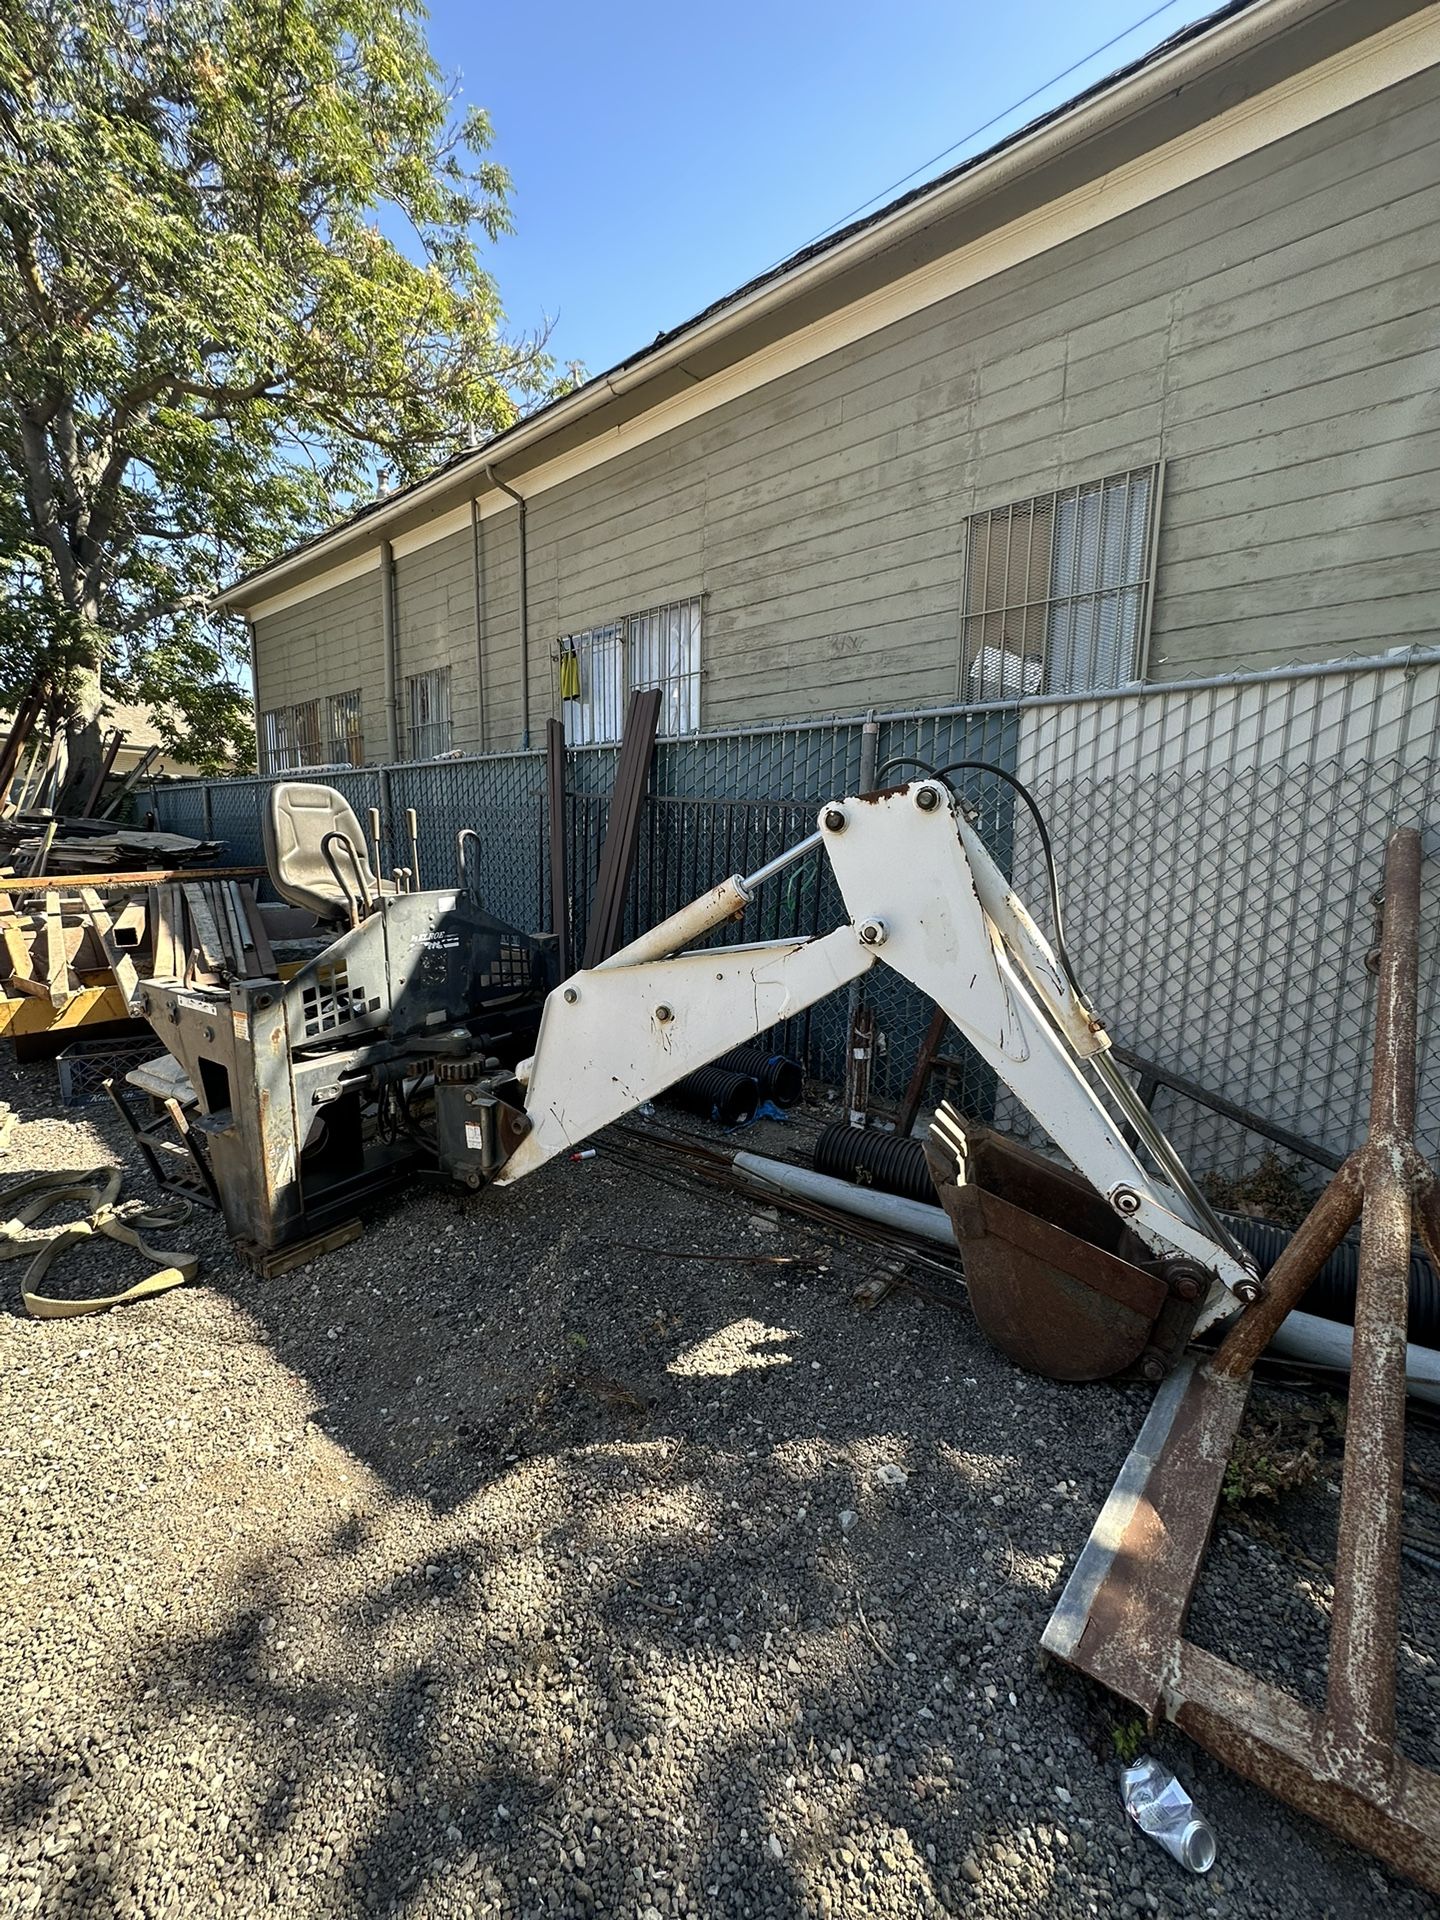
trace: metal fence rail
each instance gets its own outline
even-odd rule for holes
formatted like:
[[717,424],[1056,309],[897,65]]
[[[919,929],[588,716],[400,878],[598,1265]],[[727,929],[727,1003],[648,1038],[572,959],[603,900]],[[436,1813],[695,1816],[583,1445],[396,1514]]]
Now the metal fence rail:
[[[1116,1039],[1136,1053],[1338,1156],[1362,1138],[1374,984],[1366,968],[1385,838],[1394,825],[1440,826],[1440,648],[1389,658],[1070,698],[879,716],[878,763],[894,779],[972,759],[998,765],[1029,785],[1051,825],[1072,956]],[[627,938],[729,873],[749,871],[811,830],[819,804],[858,786],[863,721],[856,717],[659,742],[625,919]],[[480,832],[479,882],[491,909],[524,928],[548,925],[549,893],[544,755],[528,752],[354,769],[328,775],[361,815],[381,809],[387,866],[410,864],[404,811],[417,812],[422,882],[441,885],[455,873],[455,834],[464,825]],[[573,942],[583,945],[617,751],[597,746],[568,754],[565,828]],[[235,862],[260,860],[260,805],[268,780],[159,785],[153,802],[162,827],[225,840]],[[1035,831],[1007,785],[984,772],[957,771],[952,778],[978,810],[988,844],[1042,920],[1046,878]],[[879,1028],[873,1087],[880,1100],[900,1097],[930,1012],[919,996],[881,967],[864,982]],[[824,863],[812,855],[766,893],[729,940],[822,930],[839,918],[839,898]],[[1194,1166],[1235,1172],[1256,1162],[1266,1142],[1163,1088],[1156,1111]],[[781,1038],[832,1086],[843,1079],[847,1013],[838,997],[793,1023]],[[1440,1152],[1440,1076],[1428,1072],[1440,1024],[1440,980],[1426,979],[1420,1017],[1420,1147]],[[982,1073],[962,1071],[949,1089],[971,1112],[988,1110],[992,1085]],[[1436,953],[1440,886],[1431,874],[1422,901],[1422,957]],[[1001,1089],[996,1117],[1021,1133],[1027,1121]],[[943,1053],[964,1060],[963,1041],[952,1033]]]

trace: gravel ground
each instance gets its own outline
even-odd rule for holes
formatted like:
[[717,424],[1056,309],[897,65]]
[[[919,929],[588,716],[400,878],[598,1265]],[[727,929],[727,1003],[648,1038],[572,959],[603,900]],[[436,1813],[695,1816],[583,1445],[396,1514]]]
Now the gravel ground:
[[[1037,1655],[1042,1624],[1145,1411],[1144,1393],[1028,1380],[990,1351],[967,1316],[897,1291],[866,1313],[850,1297],[874,1263],[726,1196],[685,1196],[599,1157],[472,1201],[422,1190],[324,1262],[267,1283],[236,1266],[212,1220],[197,1224],[206,1266],[194,1286],[97,1319],[34,1324],[18,1313],[17,1269],[0,1267],[0,1431],[5,1487],[0,1513],[0,1915],[681,1915],[1422,1915],[1426,1898],[1162,1730],[1149,1745],[1179,1771],[1219,1834],[1217,1869],[1195,1880],[1128,1827],[1118,1802],[1116,1749],[1136,1728],[1120,1705]],[[1312,1694],[1323,1657],[1336,1462],[1272,1512],[1273,1537],[1224,1521],[1195,1608],[1196,1637]],[[0,1176],[91,1161],[118,1144],[108,1114],[53,1119],[50,1069],[0,1075],[21,1119]],[[1440,1704],[1435,1577],[1407,1567],[1400,1709],[1409,1751],[1435,1765]],[[1440,1476],[1435,1435],[1419,1433],[1412,1460]],[[813,1256],[805,1269],[758,1264],[777,1251]],[[680,1260],[675,1253],[722,1246],[734,1261]]]

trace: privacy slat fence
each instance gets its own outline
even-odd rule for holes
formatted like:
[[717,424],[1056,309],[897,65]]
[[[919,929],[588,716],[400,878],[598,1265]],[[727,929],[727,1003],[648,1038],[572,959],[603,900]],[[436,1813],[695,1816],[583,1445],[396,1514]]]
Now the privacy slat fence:
[[[962,760],[988,761],[1013,773],[1035,792],[1055,844],[1069,947],[1093,999],[1122,1045],[1334,1153],[1343,1154],[1362,1134],[1374,982],[1367,970],[1384,839],[1393,824],[1419,824],[1440,855],[1440,648],[1393,658],[1076,698],[880,716],[877,759],[896,780]],[[811,830],[820,804],[859,785],[862,724],[859,718],[705,735],[658,745],[625,921],[626,938],[727,874],[752,870]],[[455,833],[470,825],[481,835],[480,882],[490,908],[522,927],[545,927],[549,900],[544,753],[536,751],[327,772],[360,814],[381,808],[390,866],[409,864],[404,810],[417,810],[422,882],[441,885],[455,873]],[[234,862],[258,861],[264,780],[161,785],[153,797],[161,826],[223,839]],[[583,944],[617,750],[591,747],[569,753],[565,823],[574,943]],[[994,775],[957,771],[954,781],[977,809],[989,843],[1038,917],[1046,919],[1044,861],[1028,816]],[[727,940],[823,930],[840,916],[829,869],[812,857],[775,882]],[[903,1090],[930,1009],[895,977],[878,968],[864,984],[880,1033],[876,1097],[894,1102]],[[1440,1001],[1440,856],[1425,871],[1420,1140],[1427,1153],[1440,1150],[1440,1076],[1433,1071]],[[1156,1111],[1195,1166],[1233,1172],[1256,1160],[1265,1142],[1162,1089]],[[845,1070],[846,1008],[839,995],[783,1035],[821,1080],[838,1086]],[[989,1111],[991,1082],[972,1069],[952,1084],[969,1108]],[[1023,1134],[1027,1121],[1001,1089],[996,1116]],[[966,1053],[953,1032],[944,1052]]]

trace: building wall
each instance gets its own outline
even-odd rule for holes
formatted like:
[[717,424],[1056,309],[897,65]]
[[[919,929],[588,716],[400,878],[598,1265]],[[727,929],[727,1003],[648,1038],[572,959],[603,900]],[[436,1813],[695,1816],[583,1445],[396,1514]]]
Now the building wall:
[[[561,634],[669,599],[704,592],[704,727],[956,700],[966,514],[1153,461],[1166,462],[1148,675],[1161,680],[1380,650],[1433,634],[1440,614],[1440,566],[1431,476],[1440,459],[1440,334],[1431,300],[1440,206],[1440,76],[1432,69],[1092,232],[906,319],[533,499],[529,517],[532,735],[557,707],[555,644]],[[457,747],[479,746],[472,541],[467,531],[398,562],[402,676],[448,657],[453,664]],[[520,731],[516,510],[483,520],[480,553],[487,747],[515,745]],[[357,649],[366,594],[377,601],[378,574],[258,623],[262,706],[274,682],[334,687],[336,645]],[[379,653],[361,650],[378,681]]]
[[361,688],[363,725],[367,757],[383,759],[386,740],[382,614],[378,567],[324,594],[287,607],[255,623],[256,700],[261,713],[314,698]]

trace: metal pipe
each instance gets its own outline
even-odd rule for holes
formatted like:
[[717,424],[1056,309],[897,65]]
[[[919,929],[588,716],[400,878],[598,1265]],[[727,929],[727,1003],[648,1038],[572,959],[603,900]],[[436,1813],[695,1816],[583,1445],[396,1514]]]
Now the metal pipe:
[[528,549],[527,520],[527,500],[498,474],[492,466],[487,465],[484,470],[486,479],[516,503],[518,508],[518,589],[520,636],[521,720],[521,750],[528,750],[531,742],[529,652]]
[[1359,1156],[1355,1155],[1342,1165],[1264,1280],[1264,1296],[1236,1319],[1209,1368],[1213,1374],[1238,1380],[1249,1375],[1257,1359],[1269,1345],[1281,1322],[1304,1294],[1316,1274],[1340,1244],[1361,1210],[1362,1190]]
[[393,763],[400,758],[399,697],[398,659],[394,585],[394,562],[391,544],[387,539],[380,544],[380,573],[382,648],[387,759]]
[[1399,1625],[1399,1567],[1404,1465],[1405,1380],[1403,1350],[1418,1156],[1413,1144],[1416,1103],[1416,1053],[1421,842],[1413,828],[1392,834],[1387,850],[1370,1129],[1364,1153],[1365,1188],[1352,1367],[1337,1543],[1326,1712],[1337,1746],[1347,1750],[1394,1745],[1397,1653]]
[[[870,1061],[875,1041],[873,1013],[866,1020],[860,979],[855,978],[847,988],[847,1052],[845,1090],[850,1125],[863,1128],[867,1117],[870,1093]],[[878,757],[879,725],[872,708],[861,729],[857,793],[863,795],[874,791]]]
[[484,600],[481,555],[481,523],[478,498],[472,496],[470,503],[472,550],[473,597],[475,628],[477,717],[476,724],[477,750],[483,753],[486,746],[485,680],[483,639],[484,617]]
[[772,1186],[850,1214],[921,1237],[954,1250],[956,1240],[947,1215],[933,1207],[872,1188],[864,1188],[776,1160],[742,1151],[734,1154],[735,1167]]
[[[1347,1373],[1353,1369],[1354,1330],[1350,1326],[1296,1309],[1286,1316],[1270,1342],[1267,1353]],[[1407,1342],[1404,1349],[1406,1394],[1440,1406],[1440,1351]]]
[[824,839],[819,829],[793,847],[772,859],[741,880],[740,884],[748,897],[769,880],[819,847]]
[[[466,850],[467,842],[473,842],[476,849],[476,872],[478,884],[480,858],[483,851],[479,833],[471,827],[461,827],[456,836],[457,887],[461,890],[468,890],[466,859]],[[479,899],[479,890],[478,885],[471,890]]]
[[418,841],[418,817],[415,808],[408,808],[406,812],[406,822],[411,861],[410,871],[413,877],[413,888],[418,891],[421,886]]

